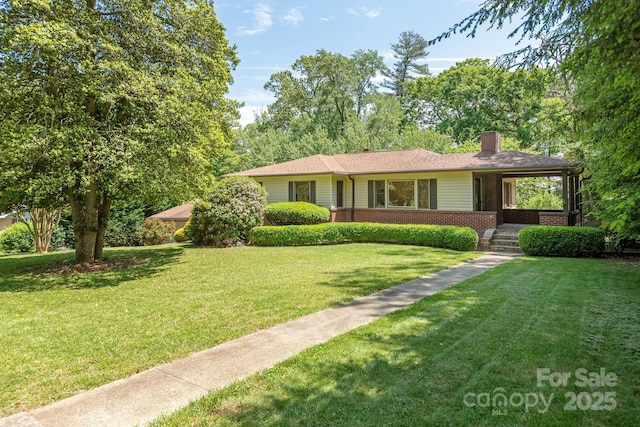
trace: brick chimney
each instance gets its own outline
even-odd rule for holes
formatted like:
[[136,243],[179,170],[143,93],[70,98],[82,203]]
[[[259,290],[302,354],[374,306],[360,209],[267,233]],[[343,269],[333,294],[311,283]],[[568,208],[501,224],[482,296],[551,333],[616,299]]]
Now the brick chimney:
[[493,153],[497,153],[501,151],[501,134],[494,131],[488,132],[481,132],[481,147],[482,153],[486,153],[489,154]]

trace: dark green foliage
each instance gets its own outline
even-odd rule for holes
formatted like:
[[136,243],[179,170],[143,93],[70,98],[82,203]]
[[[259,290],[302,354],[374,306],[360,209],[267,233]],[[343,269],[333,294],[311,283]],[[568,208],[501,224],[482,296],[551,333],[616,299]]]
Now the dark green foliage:
[[251,228],[262,224],[266,200],[266,190],[254,180],[243,176],[234,176],[216,182],[210,201],[197,200],[194,205],[190,219],[185,227],[186,235],[190,237],[195,245],[226,247],[244,243]]
[[605,234],[603,230],[593,227],[549,226],[541,226],[539,227],[531,227],[521,230],[519,234],[519,244],[522,249],[527,255],[538,256],[586,257],[592,257],[601,255],[604,250],[605,239]]
[[327,208],[314,204],[306,202],[281,202],[271,204],[266,207],[265,215],[268,221],[273,225],[308,225],[317,224],[329,221],[330,217],[330,213]]
[[[109,215],[109,219],[105,235],[105,245],[110,247],[129,246],[143,246],[143,241],[140,228],[144,223],[146,217],[170,207],[164,204],[149,206],[144,206],[141,202],[132,201],[128,202],[124,201],[118,201],[113,204]],[[65,210],[52,237],[51,247],[55,248],[59,248],[63,247],[70,248],[74,247],[73,227],[71,213],[67,210]]]
[[32,252],[34,249],[34,244],[33,237],[26,224],[19,222],[12,225],[1,232],[0,233],[0,251],[5,252]]
[[143,243],[143,238],[140,230],[145,222],[145,212],[141,205],[134,203],[126,203],[112,207],[105,235],[105,242],[106,246],[114,247],[123,246],[141,246]]
[[617,252],[615,253],[620,254],[626,252],[624,251],[630,249],[634,250],[640,248],[640,234],[634,235],[630,233],[619,233],[607,230],[605,234],[605,246],[607,251]]
[[61,248],[73,248],[74,246],[73,224],[70,212],[66,208],[62,214],[57,226],[53,233],[51,242],[51,246],[56,249]]
[[256,227],[250,231],[249,238],[251,244],[259,246],[293,246],[304,245],[337,244],[349,242],[369,243],[374,242],[384,242],[444,248],[462,251],[474,250],[478,241],[478,235],[473,229],[466,227],[427,225],[368,223],[326,223],[313,225],[267,226]]
[[67,234],[64,228],[63,228],[58,225],[54,230],[52,234],[49,249],[53,250],[61,248],[71,248],[72,246],[66,244],[66,240]]
[[175,227],[174,222],[167,223],[161,220],[154,218],[147,218],[139,230],[145,245],[158,245],[165,241],[170,240],[173,234]]

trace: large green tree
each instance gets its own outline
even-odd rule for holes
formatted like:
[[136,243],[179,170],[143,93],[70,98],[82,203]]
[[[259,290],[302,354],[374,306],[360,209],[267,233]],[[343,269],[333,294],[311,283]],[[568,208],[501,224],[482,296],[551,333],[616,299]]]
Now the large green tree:
[[287,70],[273,74],[265,85],[266,89],[273,92],[276,99],[268,108],[267,124],[272,127],[287,129],[295,119],[302,117],[310,119],[312,126],[325,128],[331,138],[336,139],[344,133],[346,123],[354,116],[358,116],[363,112],[368,95],[375,93],[376,87],[371,81],[384,67],[383,59],[374,51],[357,51],[350,57],[320,49],[313,55],[302,55],[292,66],[292,71]]
[[428,42],[419,34],[413,31],[405,31],[400,34],[398,42],[391,44],[391,48],[394,53],[394,57],[396,61],[391,69],[383,71],[387,79],[382,83],[382,87],[390,89],[396,98],[403,99],[405,94],[405,86],[407,82],[411,81],[420,76],[429,76],[428,65],[419,63],[428,56]]
[[[542,126],[547,124],[546,118],[557,104],[545,102],[550,96],[550,89],[554,74],[549,70],[538,69],[509,71],[489,64],[489,60],[475,59],[467,59],[433,77],[422,77],[409,84],[407,98],[411,103],[411,116],[415,122],[423,126],[432,128],[450,136],[457,143],[478,138],[482,131],[495,130],[506,136],[517,138],[526,147],[538,144],[551,145],[538,138],[543,136]],[[548,139],[552,137],[550,130],[544,137]]]
[[483,25],[498,27],[515,18],[523,22],[512,34],[521,38],[522,49],[504,57],[503,62],[508,65],[529,65],[542,63],[555,66],[565,72],[576,89],[574,100],[575,119],[587,168],[586,188],[590,194],[596,194],[598,201],[595,213],[611,229],[633,237],[640,234],[640,0],[486,0],[478,11],[457,24],[437,39],[447,37],[456,32],[468,32],[472,35]]
[[89,262],[101,258],[111,201],[117,197],[151,198],[168,193],[188,198],[207,184],[211,167],[210,161],[216,150],[226,144],[233,121],[237,118],[237,105],[224,98],[231,80],[230,70],[237,64],[235,48],[230,46],[210,0],[19,0],[0,3],[0,153],[0,186],[5,203],[25,200],[35,207],[59,206],[61,202],[68,203],[72,211],[77,262]]

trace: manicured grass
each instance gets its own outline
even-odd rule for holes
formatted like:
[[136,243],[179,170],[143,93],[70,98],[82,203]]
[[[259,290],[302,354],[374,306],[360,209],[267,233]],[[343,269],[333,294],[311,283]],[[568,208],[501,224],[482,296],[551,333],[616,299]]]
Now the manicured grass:
[[[311,349],[270,369],[216,392],[157,422],[155,426],[265,425],[270,426],[383,426],[453,425],[458,426],[532,425],[539,426],[636,426],[640,418],[640,266],[609,260],[546,258],[519,258],[370,324]],[[538,368],[547,374],[570,373],[565,385],[554,387],[545,378],[538,385]],[[582,376],[599,375],[602,368],[609,377],[604,384],[582,386]],[[509,399],[505,406],[494,405],[494,398],[502,394]],[[590,410],[599,401],[605,408],[617,404],[613,410]],[[571,408],[571,395],[578,397]],[[618,378],[613,385],[611,373]],[[539,402],[533,406],[535,393]],[[548,405],[542,404],[541,393]]]
[[374,244],[347,245],[311,247],[200,249],[185,245],[107,250],[106,256],[111,259],[136,257],[149,260],[145,264],[130,268],[76,275],[37,275],[32,273],[44,265],[73,259],[73,253],[0,256],[0,416],[40,406],[111,381],[273,325],[472,259],[479,254],[416,247]]

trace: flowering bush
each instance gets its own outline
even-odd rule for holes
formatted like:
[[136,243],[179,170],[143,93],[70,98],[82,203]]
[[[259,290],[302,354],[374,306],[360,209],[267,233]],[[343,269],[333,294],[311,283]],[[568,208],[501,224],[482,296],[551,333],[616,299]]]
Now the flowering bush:
[[234,176],[216,182],[212,195],[209,201],[200,200],[195,202],[190,219],[185,227],[185,234],[191,238],[193,243],[199,245],[227,247],[245,243],[249,232],[253,227],[262,224],[266,201],[266,191],[256,181],[248,177]]
[[161,220],[154,218],[147,218],[140,229],[143,240],[145,245],[157,245],[172,238],[175,227],[173,222],[167,224]]

